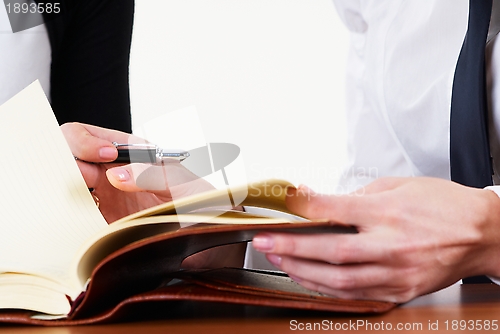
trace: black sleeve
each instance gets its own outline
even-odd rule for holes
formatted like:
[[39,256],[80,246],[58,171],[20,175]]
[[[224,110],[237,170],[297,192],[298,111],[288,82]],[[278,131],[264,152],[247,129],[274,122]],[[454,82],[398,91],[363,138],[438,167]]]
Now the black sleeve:
[[130,98],[129,93],[129,64],[134,8],[134,0],[59,0],[62,15],[55,17],[44,16],[52,50],[51,83],[50,97],[53,110],[60,124],[76,121],[124,131],[131,132]]

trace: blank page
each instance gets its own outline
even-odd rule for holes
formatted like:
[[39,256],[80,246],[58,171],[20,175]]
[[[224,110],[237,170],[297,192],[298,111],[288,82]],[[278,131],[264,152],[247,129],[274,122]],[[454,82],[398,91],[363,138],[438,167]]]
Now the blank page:
[[[0,272],[17,272],[41,275],[60,282],[64,281],[68,282],[68,269],[72,258],[82,243],[107,225],[95,204],[63,135],[40,84],[36,81],[10,100],[0,107]],[[82,287],[72,286],[71,289],[79,289]]]

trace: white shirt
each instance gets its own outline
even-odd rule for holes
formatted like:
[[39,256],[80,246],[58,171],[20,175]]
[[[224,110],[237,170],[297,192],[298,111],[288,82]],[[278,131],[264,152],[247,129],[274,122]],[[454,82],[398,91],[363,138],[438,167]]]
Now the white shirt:
[[[379,176],[429,176],[450,179],[449,148],[449,126],[452,86],[455,68],[467,28],[468,18],[468,0],[407,0],[334,0],[340,15],[351,33],[351,42],[347,78],[347,114],[349,133],[349,170],[341,181],[347,191],[369,183]],[[492,125],[495,130],[490,133],[500,133],[500,104],[493,98],[491,103],[494,114]],[[489,44],[488,51],[500,56],[499,44],[493,39]],[[500,86],[495,81],[498,75],[491,78],[490,90],[500,92]],[[490,74],[500,71],[498,62],[490,61]],[[500,135],[492,141],[492,151],[498,151]],[[500,94],[489,94],[491,98]]]
[[[469,0],[334,0],[340,16],[351,33],[351,41],[347,75],[347,119],[349,132],[348,143],[349,165],[341,180],[344,192],[350,192],[369,183],[378,177],[389,176],[428,176],[450,179],[449,132],[452,86],[457,61],[467,29]],[[500,44],[494,36],[489,42],[487,49],[488,97],[490,109],[490,145],[496,170],[500,170],[500,74]],[[492,36],[498,33],[500,20],[498,13],[500,5],[496,0],[490,31]],[[496,173],[493,180],[500,185],[500,174]],[[500,195],[500,186],[493,189]],[[494,283],[500,284],[497,278]]]
[[49,96],[50,84],[51,49],[45,25],[40,25],[30,29],[16,33],[12,33],[5,6],[0,5],[0,105],[5,102],[37,79],[39,80],[47,96]]

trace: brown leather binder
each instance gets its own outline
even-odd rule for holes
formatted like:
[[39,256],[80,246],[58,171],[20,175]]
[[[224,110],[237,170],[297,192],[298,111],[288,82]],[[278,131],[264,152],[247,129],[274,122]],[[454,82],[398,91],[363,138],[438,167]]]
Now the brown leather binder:
[[51,320],[43,320],[36,317],[34,312],[18,310],[8,310],[0,311],[0,322],[52,326],[87,324],[113,322],[133,319],[133,314],[127,311],[131,305],[154,302],[168,303],[181,300],[227,303],[322,311],[358,313],[374,313],[385,312],[396,306],[394,303],[358,300],[343,300],[307,290],[296,283],[283,273],[262,271],[247,270],[239,268],[224,268],[212,270],[183,271],[179,270],[182,260],[193,253],[216,246],[250,240],[256,233],[269,230],[276,230],[293,233],[356,233],[354,228],[327,222],[298,223],[259,225],[205,225],[168,232],[146,238],[128,245],[112,253],[99,263],[93,271],[87,290],[73,302],[70,314],[65,319]]

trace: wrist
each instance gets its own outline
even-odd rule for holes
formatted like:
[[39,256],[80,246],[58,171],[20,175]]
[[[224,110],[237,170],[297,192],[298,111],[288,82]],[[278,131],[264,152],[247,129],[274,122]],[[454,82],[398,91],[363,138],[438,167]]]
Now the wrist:
[[486,213],[487,227],[488,225],[487,232],[489,229],[488,237],[485,243],[486,247],[490,249],[486,252],[485,265],[483,268],[487,270],[483,273],[495,279],[496,283],[499,284],[498,280],[500,279],[500,186],[489,186],[484,188],[487,192],[489,200],[488,208]]

